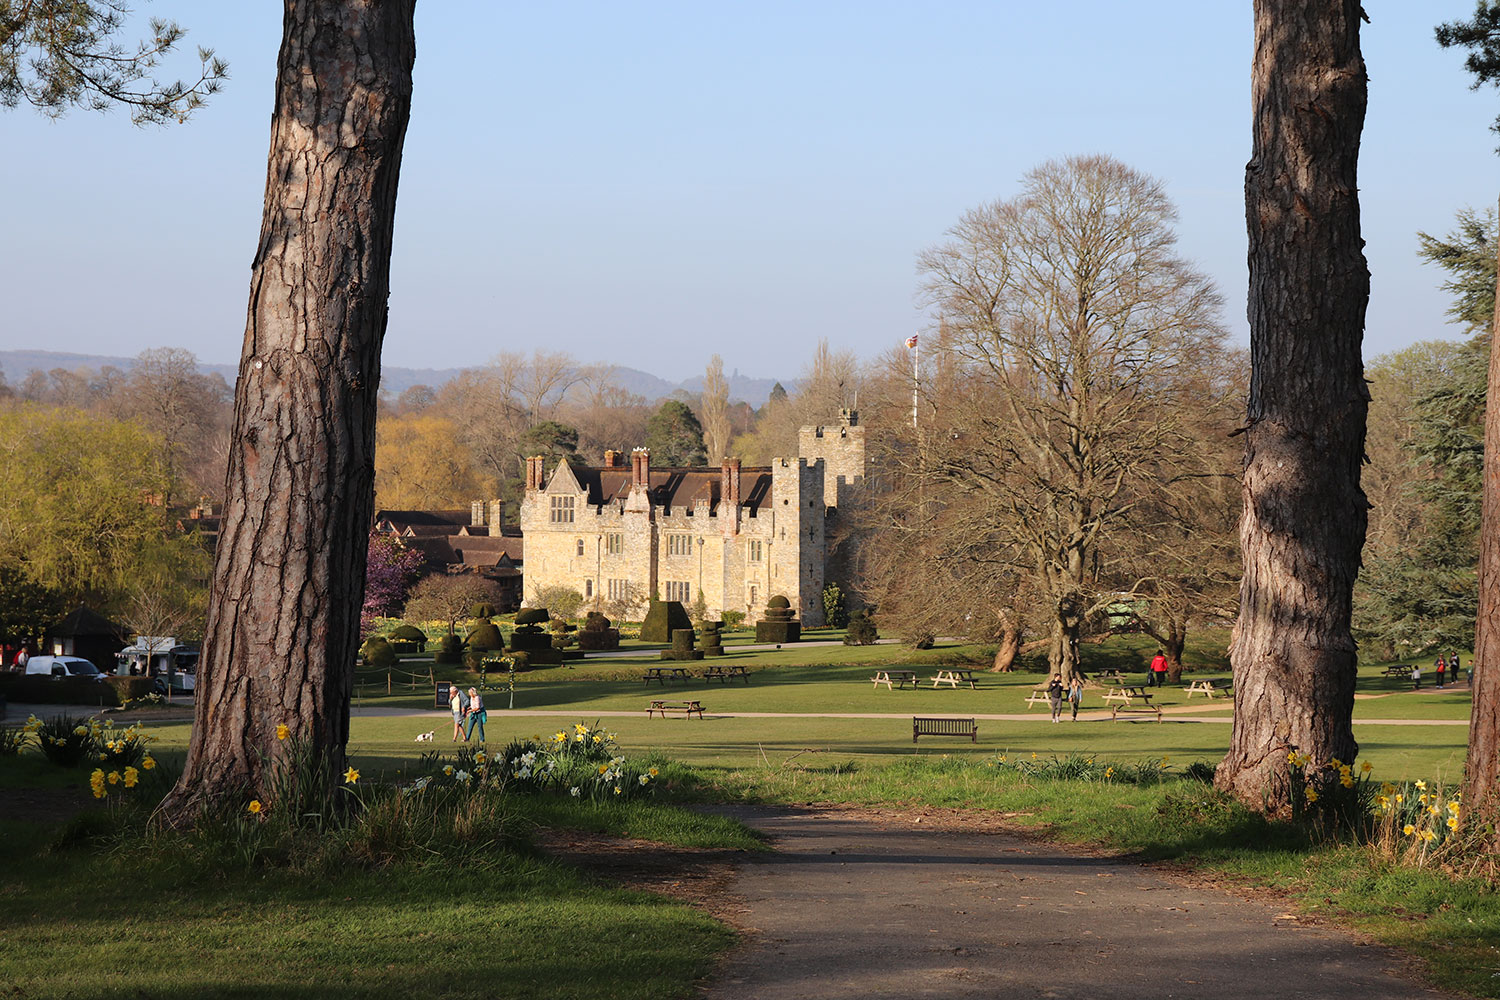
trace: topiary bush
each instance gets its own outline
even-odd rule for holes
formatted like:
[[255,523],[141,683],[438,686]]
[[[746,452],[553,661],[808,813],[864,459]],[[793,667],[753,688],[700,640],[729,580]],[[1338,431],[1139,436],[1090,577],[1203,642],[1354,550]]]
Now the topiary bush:
[[436,663],[451,665],[461,663],[463,648],[463,641],[454,635],[444,635],[438,641],[438,648],[434,657]]
[[470,649],[484,651],[504,649],[505,639],[500,629],[491,622],[485,621],[471,630],[466,637],[466,644]]
[[523,625],[547,624],[550,620],[551,616],[547,608],[542,607],[536,608],[526,608],[518,612],[515,618],[515,622],[518,626]]
[[397,658],[395,648],[384,638],[377,635],[366,640],[359,649],[359,656],[366,665],[374,667],[389,667],[395,663]]
[[872,612],[866,608],[854,613],[848,623],[847,632],[843,640],[846,645],[867,645],[874,644],[878,639],[878,633]]
[[652,600],[641,628],[640,639],[645,642],[660,643],[671,643],[673,632],[679,629],[692,629],[692,623],[681,602]]
[[465,667],[471,670],[479,671],[487,654],[484,650],[470,648],[465,650],[462,654],[462,661]]
[[424,650],[428,640],[426,634],[419,628],[410,624],[403,623],[391,631],[386,637],[390,641],[410,642],[415,644],[419,652]]
[[739,631],[744,624],[746,617],[745,612],[737,611],[725,611],[722,616],[723,628],[728,631]]
[[471,609],[471,617],[475,619],[490,619],[498,613],[494,604],[481,602],[473,605]]

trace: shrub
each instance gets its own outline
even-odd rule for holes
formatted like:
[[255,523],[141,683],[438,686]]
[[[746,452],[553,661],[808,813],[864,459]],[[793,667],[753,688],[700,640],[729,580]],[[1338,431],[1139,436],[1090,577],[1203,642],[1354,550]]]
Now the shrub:
[[155,683],[153,678],[138,676],[111,676],[105,678],[105,682],[113,689],[117,703],[122,706],[130,702],[137,702],[153,692]]
[[0,724],[0,757],[18,755],[31,741],[32,733],[26,726],[13,727]]
[[497,613],[495,605],[487,602],[481,602],[473,605],[471,609],[471,617],[475,619],[481,619],[486,620],[494,617]]
[[822,601],[824,612],[824,624],[829,627],[840,628],[847,626],[850,620],[843,591],[835,581],[829,581],[822,590]]
[[40,748],[49,761],[61,767],[75,767],[95,752],[95,741],[94,730],[87,720],[79,720],[65,713],[43,722],[33,716],[28,719],[27,727],[35,737]]
[[436,663],[452,665],[460,663],[463,649],[463,642],[455,635],[443,635],[438,642],[438,649],[434,657]]
[[640,632],[641,641],[666,644],[671,641],[672,632],[678,629],[692,629],[692,623],[680,601],[660,601],[652,600]]
[[577,617],[584,604],[584,596],[576,590],[562,585],[554,585],[540,589],[537,593],[535,604],[550,610],[552,617],[571,619]]
[[725,611],[722,617],[724,629],[728,631],[737,631],[743,626],[746,616],[745,612],[737,611]]
[[548,623],[552,617],[546,607],[534,607],[521,610],[516,614],[515,621],[516,625],[532,625]]
[[862,609],[849,618],[847,632],[843,640],[846,645],[869,645],[875,643],[878,639],[878,631],[872,613],[868,610]]
[[360,648],[359,653],[361,658],[367,665],[375,667],[389,667],[397,661],[396,652],[388,641],[382,637],[376,636],[365,641]]
[[464,666],[469,669],[477,671],[481,669],[486,656],[485,651],[470,648],[466,650],[462,653],[462,661]]

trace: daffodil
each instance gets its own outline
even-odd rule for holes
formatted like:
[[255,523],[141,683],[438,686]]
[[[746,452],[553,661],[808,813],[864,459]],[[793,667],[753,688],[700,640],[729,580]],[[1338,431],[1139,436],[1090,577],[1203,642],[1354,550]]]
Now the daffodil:
[[1368,774],[1373,768],[1372,764],[1368,761],[1365,761],[1360,764],[1360,769],[1362,773]]
[[1352,788],[1355,782],[1352,776],[1353,775],[1345,774],[1340,777],[1340,784],[1346,788]]
[[657,777],[659,774],[659,769],[655,767],[652,767],[648,770],[648,774],[653,778]]
[[84,725],[80,725],[74,728],[74,735],[81,737],[89,735],[89,730]]
[[618,795],[622,794],[622,789],[619,785],[615,785],[613,789],[614,794]]
[[1306,790],[1306,798],[1309,803],[1314,803],[1318,801],[1319,795],[1315,788],[1309,786]]
[[452,765],[445,765],[442,770],[446,776],[452,776],[455,770]]
[[1404,835],[1413,835],[1415,832],[1415,826],[1409,823],[1404,826],[1402,831]]
[[1425,781],[1420,779],[1413,782],[1415,788],[1421,790],[1425,790],[1427,786]]
[[110,784],[116,784],[120,782],[121,776],[118,771],[110,771],[107,776],[107,779]]
[[569,791],[571,796],[575,798],[579,797],[581,794],[581,790],[579,786],[572,786]]
[[102,798],[106,795],[105,780],[105,776],[102,769],[95,769],[90,776],[90,784],[93,794],[96,799]]
[[1421,831],[1420,837],[1425,842],[1430,842],[1436,839],[1436,834],[1431,829],[1425,829]]
[[250,801],[247,807],[247,811],[253,815],[261,813],[263,807],[261,803],[257,798]]
[[358,780],[360,776],[360,772],[351,765],[344,774],[344,779],[347,784],[355,784]]
[[275,733],[278,741],[285,741],[290,735],[290,728],[284,723],[277,725]]
[[1445,823],[1450,830],[1456,831],[1459,824],[1458,816],[1450,816]]
[[646,774],[641,774],[638,779],[640,785],[645,786],[649,784],[650,780],[650,776]]
[[574,725],[575,732],[579,734],[584,734],[588,733],[588,727],[580,722]]
[[146,755],[142,760],[141,765],[144,770],[150,770],[155,768],[157,762],[150,755]]
[[139,773],[135,767],[126,767],[123,774],[125,788],[132,788],[137,785],[139,778]]

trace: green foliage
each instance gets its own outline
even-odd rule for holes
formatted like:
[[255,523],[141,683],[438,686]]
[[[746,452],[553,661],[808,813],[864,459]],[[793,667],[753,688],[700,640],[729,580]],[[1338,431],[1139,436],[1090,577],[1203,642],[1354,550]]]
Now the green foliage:
[[[1476,8],[1473,20],[1447,22],[1436,27],[1435,32],[1437,41],[1443,48],[1454,47],[1469,49],[1464,67],[1475,76],[1472,88],[1476,89],[1485,83],[1500,85],[1500,4],[1492,0],[1476,0]],[[1491,129],[1500,133],[1500,116]]]
[[94,730],[87,719],[79,719],[67,714],[61,714],[46,720],[29,719],[27,725],[45,757],[54,764],[63,767],[74,767],[93,756],[96,744]]
[[410,624],[403,623],[391,631],[387,637],[391,640],[395,640],[416,643],[419,649],[424,648],[427,641],[427,635],[419,628]]
[[31,729],[24,725],[20,726],[10,726],[0,722],[0,757],[12,757],[18,755],[32,743],[32,734]]
[[746,613],[741,611],[733,610],[725,610],[722,616],[724,630],[729,631],[737,631],[744,626],[746,617]]
[[192,115],[228,76],[228,65],[207,49],[199,48],[199,78],[191,83],[161,83],[152,77],[162,58],[171,52],[187,32],[174,22],[152,17],[149,36],[129,48],[118,41],[128,9],[117,0],[32,0],[26,4],[0,4],[0,104],[11,109],[24,101],[51,117],[60,117],[73,107],[104,111],[115,105],[128,106],[135,124],[182,122]]
[[702,427],[690,408],[680,400],[667,400],[648,421],[646,427],[645,447],[650,451],[653,464],[671,467],[693,467],[703,465],[707,459]]
[[494,604],[486,602],[482,602],[474,605],[471,609],[470,613],[472,618],[478,620],[491,619],[498,613]]
[[1419,257],[1444,269],[1450,275],[1440,286],[1454,297],[1447,313],[1470,334],[1486,334],[1490,332],[1494,319],[1497,260],[1497,214],[1492,206],[1481,213],[1469,208],[1461,209],[1456,215],[1457,228],[1440,239],[1418,231]]
[[844,593],[837,583],[830,580],[824,587],[822,593],[822,601],[824,613],[824,626],[838,628],[846,627],[850,621]]
[[709,618],[709,608],[706,599],[700,588],[693,600],[690,611],[690,619],[697,625],[701,627],[702,623]]
[[528,625],[545,624],[549,622],[552,617],[547,606],[522,609],[516,614],[515,621],[517,625]]
[[0,637],[10,642],[40,639],[48,626],[62,617],[66,609],[66,603],[62,595],[55,590],[30,578],[19,564],[0,564]]
[[366,640],[361,646],[359,652],[360,657],[368,666],[384,668],[392,666],[397,660],[396,652],[391,643],[382,637],[375,636]]
[[878,639],[878,632],[871,609],[860,609],[849,619],[846,634],[843,641],[847,645],[873,645]]

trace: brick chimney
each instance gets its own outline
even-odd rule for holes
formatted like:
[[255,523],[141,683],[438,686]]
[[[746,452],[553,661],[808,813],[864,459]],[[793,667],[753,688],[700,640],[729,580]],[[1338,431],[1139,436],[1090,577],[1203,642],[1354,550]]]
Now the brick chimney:
[[488,504],[488,522],[491,536],[499,536],[501,532],[503,502],[499,499],[491,499]]
[[614,468],[618,466],[619,453],[613,449],[604,451],[604,467],[609,468]]
[[723,531],[726,535],[738,534],[740,513],[741,493],[741,458],[724,458],[721,465],[721,482],[719,514]]
[[649,489],[649,477],[650,473],[649,450],[642,448],[635,448],[632,452],[632,488]]
[[526,490],[531,491],[538,491],[544,487],[544,472],[545,458],[541,456],[533,456],[527,458],[527,471]]

